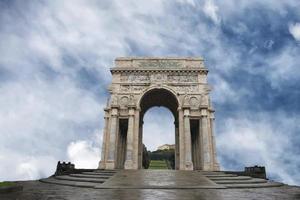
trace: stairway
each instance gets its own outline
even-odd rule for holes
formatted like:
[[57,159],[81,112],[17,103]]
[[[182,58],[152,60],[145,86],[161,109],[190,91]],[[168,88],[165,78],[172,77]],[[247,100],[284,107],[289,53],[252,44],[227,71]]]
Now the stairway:
[[102,184],[116,174],[118,172],[115,170],[96,170],[92,172],[83,172],[79,174],[73,174],[57,176],[53,176],[45,179],[41,179],[40,181],[46,183],[56,184],[70,186],[85,187],[89,188],[97,186],[99,186],[99,184]]
[[254,178],[247,176],[239,176],[235,174],[230,174],[223,172],[217,172],[199,171],[200,173],[208,178],[212,181],[227,188],[255,188],[272,187],[276,187],[284,185],[281,183],[276,182],[267,180],[266,179]]

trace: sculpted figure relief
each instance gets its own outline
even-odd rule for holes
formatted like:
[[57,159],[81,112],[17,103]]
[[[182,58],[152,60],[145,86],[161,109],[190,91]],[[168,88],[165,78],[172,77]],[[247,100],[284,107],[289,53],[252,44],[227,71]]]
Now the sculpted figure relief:
[[160,81],[173,83],[192,82],[197,82],[198,76],[198,75],[193,73],[189,74],[181,74],[169,72],[164,72],[157,74],[158,73],[152,74],[151,74],[143,72],[138,72],[134,73],[126,74],[128,73],[122,73],[121,76],[120,80],[123,82],[137,83],[141,82]]
[[114,106],[118,105],[118,97],[116,95],[112,95],[111,100],[111,105]]

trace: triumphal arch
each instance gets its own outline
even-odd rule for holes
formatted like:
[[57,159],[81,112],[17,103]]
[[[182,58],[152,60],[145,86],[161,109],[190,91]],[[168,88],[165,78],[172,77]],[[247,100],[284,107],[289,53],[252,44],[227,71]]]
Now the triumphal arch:
[[163,106],[169,109],[172,113],[174,117],[175,135],[175,168],[181,170],[199,170],[218,171],[219,167],[216,156],[214,133],[214,111],[211,104],[209,94],[211,89],[207,83],[207,78],[208,70],[204,67],[204,62],[202,58],[187,57],[177,57],[173,58],[165,57],[123,57],[115,59],[115,66],[111,68],[112,78],[112,84],[109,86],[110,98],[105,109],[105,123],[103,133],[103,141],[101,159],[99,166],[100,169],[142,169],[142,157],[143,147],[142,143],[143,131],[143,118],[148,109],[154,106]]

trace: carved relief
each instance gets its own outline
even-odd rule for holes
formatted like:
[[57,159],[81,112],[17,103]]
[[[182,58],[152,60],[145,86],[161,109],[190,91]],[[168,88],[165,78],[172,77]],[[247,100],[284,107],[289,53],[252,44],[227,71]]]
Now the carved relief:
[[129,105],[132,105],[130,106],[135,105],[136,100],[135,99],[134,95],[130,95],[129,101]]
[[158,73],[156,74],[152,74],[151,77],[151,82],[166,82],[167,78],[167,74],[162,73]]
[[127,73],[126,74],[125,72],[121,74],[120,79],[121,82],[126,82],[135,83],[146,82],[146,83],[151,81],[151,82],[155,81],[164,82],[176,83],[193,82],[198,82],[198,77],[197,73],[186,73],[182,74],[170,72],[166,73],[155,73],[151,74],[143,72]]
[[181,82],[197,82],[198,76],[196,75],[168,75],[168,82],[172,82],[170,83],[176,82],[180,83]]
[[201,105],[205,105],[205,106],[209,104],[209,102],[208,95],[201,95]]
[[176,92],[182,92],[187,93],[198,92],[198,86],[196,85],[192,85],[190,86],[175,86],[173,87]]
[[197,97],[191,97],[189,101],[190,105],[193,107],[197,107],[199,105],[199,101]]
[[120,90],[120,92],[141,92],[144,88],[145,90],[145,86],[133,85],[121,85]]
[[124,107],[125,106],[127,106],[129,102],[129,98],[126,96],[122,96],[124,97],[121,97],[120,101],[120,105]]
[[112,95],[111,97],[110,104],[112,106],[117,106],[118,104],[118,97],[116,95]]
[[184,97],[183,102],[183,106],[189,106],[189,99],[190,99],[189,95],[186,94]]
[[122,73],[120,79],[123,82],[149,82],[150,80],[150,78],[148,74],[146,73]]
[[163,60],[152,60],[150,61],[142,61],[138,62],[137,66],[144,68],[174,68],[183,67],[183,66],[182,62],[177,61]]

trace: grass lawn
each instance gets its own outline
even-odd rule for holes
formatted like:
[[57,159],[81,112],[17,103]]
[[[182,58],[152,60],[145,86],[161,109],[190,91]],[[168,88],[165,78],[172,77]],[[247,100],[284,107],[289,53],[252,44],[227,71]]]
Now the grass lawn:
[[168,167],[166,163],[166,161],[162,160],[151,160],[150,163],[149,169],[168,169]]
[[12,186],[16,184],[12,182],[0,182],[0,187]]

